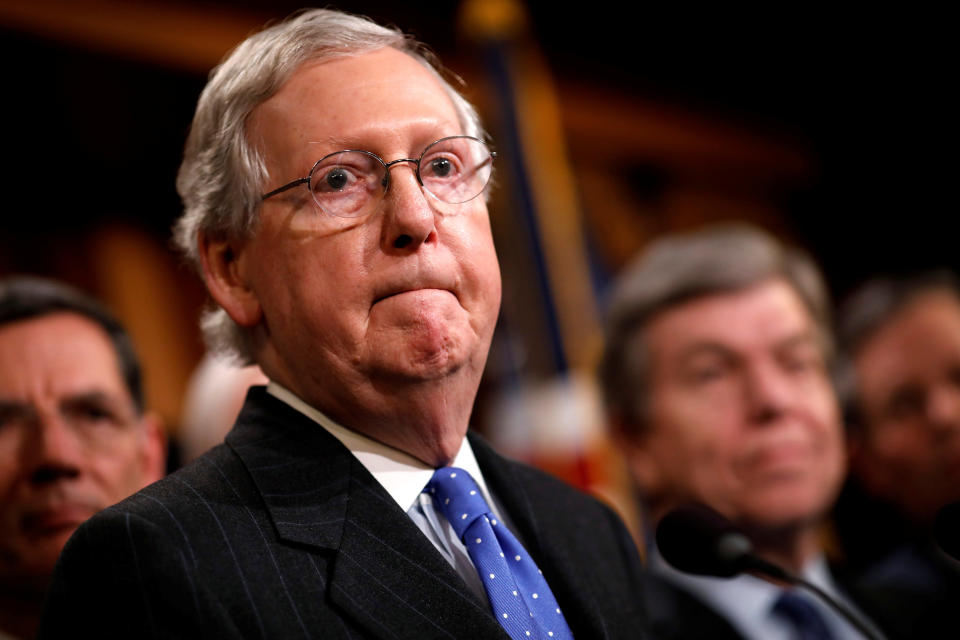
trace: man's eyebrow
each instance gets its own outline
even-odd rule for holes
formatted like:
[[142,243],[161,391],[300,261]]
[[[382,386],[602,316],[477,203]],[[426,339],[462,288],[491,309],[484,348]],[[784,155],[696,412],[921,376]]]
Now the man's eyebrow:
[[814,331],[808,329],[780,340],[776,345],[776,349],[789,349],[798,346],[804,346],[808,345],[818,346],[818,342]]
[[308,140],[306,144],[310,146],[317,145],[322,145],[334,149],[334,151],[347,148],[349,144],[344,138],[329,137],[316,140]]
[[706,339],[694,343],[685,347],[679,354],[678,361],[682,363],[686,363],[690,360],[703,355],[717,355],[726,357],[734,353],[734,351],[721,343],[710,339]]
[[[701,355],[719,355],[724,356],[735,355],[736,350],[731,348],[720,342],[708,338],[696,342],[684,348],[680,353],[678,360],[684,362]],[[773,345],[776,350],[788,349],[808,345],[817,346],[816,334],[810,330],[803,331],[790,335],[778,341]]]
[[88,391],[73,393],[63,396],[59,401],[60,406],[68,405],[83,404],[106,406],[112,408],[123,409],[123,399],[109,393],[99,390]]

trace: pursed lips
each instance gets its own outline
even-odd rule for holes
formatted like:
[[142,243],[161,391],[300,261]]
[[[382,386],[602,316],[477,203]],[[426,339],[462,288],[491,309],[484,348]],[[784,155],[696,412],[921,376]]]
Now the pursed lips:
[[421,283],[408,283],[389,285],[375,292],[373,300],[372,306],[382,301],[402,294],[430,290],[445,291],[457,297],[456,293],[451,286],[442,283],[434,282],[423,282]]

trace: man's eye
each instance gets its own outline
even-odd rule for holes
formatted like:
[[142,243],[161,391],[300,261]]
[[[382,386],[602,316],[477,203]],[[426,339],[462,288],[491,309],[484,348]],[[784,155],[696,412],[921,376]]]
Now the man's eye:
[[960,366],[952,366],[949,370],[947,375],[948,379],[955,387],[960,388]]
[[888,412],[890,416],[897,420],[906,420],[913,419],[922,413],[926,399],[922,390],[913,387],[897,390],[892,396],[888,404]]
[[699,385],[707,384],[722,379],[726,370],[723,366],[704,366],[693,369],[690,373],[690,379],[694,384]]
[[87,423],[116,422],[117,418],[111,410],[96,404],[81,403],[73,406],[69,406],[65,408],[65,413],[70,419]]
[[452,164],[448,158],[442,157],[444,158],[438,158],[431,161],[430,166],[432,175],[439,177],[445,177],[449,175],[453,168]]
[[784,360],[784,367],[787,371],[795,373],[803,373],[815,369],[817,362],[814,357],[791,357]]
[[342,168],[337,168],[328,172],[324,177],[323,182],[328,189],[338,191],[344,188],[349,182],[349,174]]

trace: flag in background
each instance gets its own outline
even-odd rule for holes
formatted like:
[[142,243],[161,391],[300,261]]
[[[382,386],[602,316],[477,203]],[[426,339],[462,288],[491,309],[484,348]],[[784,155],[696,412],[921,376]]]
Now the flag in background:
[[594,374],[602,339],[583,218],[563,132],[560,103],[546,63],[529,34],[526,11],[520,0],[469,0],[462,5],[463,28],[479,45],[492,97],[487,111],[497,152],[497,186],[491,213],[504,279],[504,303],[488,371],[494,379],[483,426],[489,437],[506,453],[524,459],[580,487],[603,495],[615,503],[625,503],[623,471],[605,436],[602,407]]

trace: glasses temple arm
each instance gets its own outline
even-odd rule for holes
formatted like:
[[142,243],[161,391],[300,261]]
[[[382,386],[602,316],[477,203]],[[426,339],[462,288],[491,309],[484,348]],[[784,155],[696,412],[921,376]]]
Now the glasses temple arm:
[[301,184],[309,182],[310,178],[308,177],[303,177],[271,191],[261,196],[261,200],[265,200],[273,196],[293,188]]

